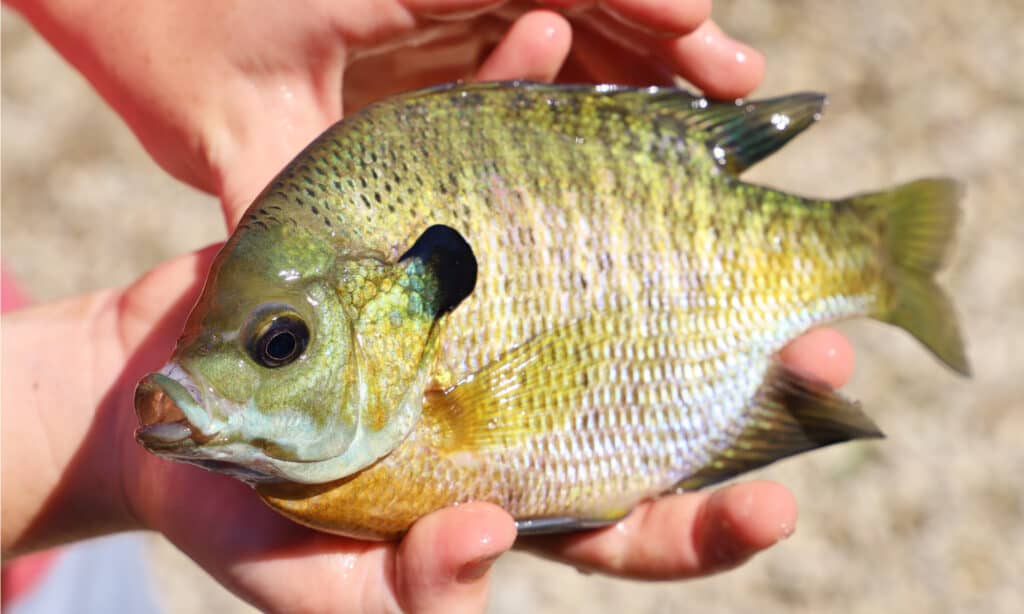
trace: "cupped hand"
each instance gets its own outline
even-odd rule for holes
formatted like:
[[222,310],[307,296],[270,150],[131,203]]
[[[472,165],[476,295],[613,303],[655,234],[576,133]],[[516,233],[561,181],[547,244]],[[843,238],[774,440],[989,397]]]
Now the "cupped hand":
[[758,52],[728,38],[709,20],[710,0],[605,0],[546,0],[550,10],[523,0],[314,0],[298,3],[267,0],[233,3],[207,1],[111,0],[99,8],[84,2],[10,0],[95,86],[128,123],[153,158],[175,177],[221,197],[229,229],[266,182],[298,151],[346,112],[394,92],[455,79],[551,79],[646,84],[665,83],[678,73],[712,96],[727,98],[747,94],[761,79],[764,64]]
[[[152,156],[176,177],[220,196],[230,228],[263,185],[304,145],[342,115],[388,93],[455,78],[593,81],[646,84],[667,82],[677,73],[715,97],[745,96],[760,80],[764,64],[757,52],[726,37],[708,18],[708,0],[663,3],[652,0],[552,0],[548,11],[530,3],[483,0],[384,0],[373,2],[243,3],[127,1],[82,16],[82,34],[68,42],[36,2],[19,6],[123,115]],[[400,543],[370,543],[316,533],[289,522],[267,509],[250,489],[232,479],[150,456],[132,439],[131,383],[163,362],[179,331],[213,253],[208,250],[163,264],[110,302],[126,364],[111,401],[127,503],[141,525],[160,531],[222,583],[258,607],[274,611],[482,611],[486,599],[488,563],[511,546],[516,534],[511,517],[493,505],[473,504],[437,512],[420,520]],[[640,506],[626,519],[610,528],[579,534],[522,540],[522,547],[586,570],[650,579],[694,577],[735,566],[792,532],[797,510],[790,494],[779,486],[763,482],[730,486],[718,491],[669,496]],[[852,370],[851,351],[843,338],[828,330],[801,337],[783,353],[783,358],[838,386]]]
[[[128,468],[123,488],[129,506],[140,525],[159,531],[228,588],[262,609],[271,611],[432,612],[476,612],[485,609],[490,562],[513,546],[516,535],[512,517],[492,504],[476,503],[438,511],[418,521],[401,542],[367,542],[318,533],[290,522],[268,509],[251,489],[234,479],[164,460],[145,452],[131,437],[137,424],[131,408],[131,385],[122,385],[109,406],[116,408],[114,431],[121,446],[119,466]],[[796,504],[786,489],[768,482],[751,482],[708,491],[669,496],[641,504],[623,521],[602,530],[557,536],[523,538],[518,546],[583,570],[644,579],[677,579],[706,575],[733,567],[792,533],[796,522]],[[122,382],[134,382],[146,372],[159,367],[182,325],[214,252],[213,248],[163,264],[126,290],[114,304],[127,364]],[[824,329],[804,336],[784,351],[783,358],[838,386],[849,377],[853,359],[843,337]]]

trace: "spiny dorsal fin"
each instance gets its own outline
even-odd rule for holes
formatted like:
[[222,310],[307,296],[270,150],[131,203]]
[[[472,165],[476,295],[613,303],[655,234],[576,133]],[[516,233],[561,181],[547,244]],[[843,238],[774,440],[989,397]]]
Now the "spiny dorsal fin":
[[711,102],[701,99],[691,101],[684,97],[680,101],[694,109],[692,118],[688,123],[691,129],[696,129],[707,133],[706,141],[709,151],[718,164],[731,174],[738,175],[754,164],[776,151],[819,119],[826,100],[824,95],[816,93],[798,93],[791,95],[763,100],[727,102]]
[[437,283],[437,292],[433,302],[437,315],[442,315],[452,310],[473,291],[476,282],[478,266],[472,248],[459,232],[452,228],[442,225],[433,225],[426,229],[415,242],[401,257],[399,262],[417,258],[430,271]]
[[[590,112],[644,120],[664,121],[668,129],[705,142],[711,155],[721,167],[731,174],[737,175],[780,148],[818,119],[825,103],[825,96],[817,93],[800,93],[763,100],[712,101],[676,87],[654,87],[640,88],[609,84],[593,85],[551,84],[522,81],[450,84],[407,94],[409,98],[459,94],[490,94],[494,92],[507,92],[509,96],[522,95],[524,105],[558,106],[557,102],[579,98],[592,98],[596,102]],[[559,122],[544,124],[543,129],[562,133],[588,142],[604,138],[596,122]]]
[[830,386],[802,375],[776,361],[768,371],[766,378],[748,411],[746,424],[733,445],[715,458],[710,464],[678,483],[674,489],[688,491],[718,483],[799,453],[854,439],[884,437],[877,426],[862,412],[857,404],[843,398]]

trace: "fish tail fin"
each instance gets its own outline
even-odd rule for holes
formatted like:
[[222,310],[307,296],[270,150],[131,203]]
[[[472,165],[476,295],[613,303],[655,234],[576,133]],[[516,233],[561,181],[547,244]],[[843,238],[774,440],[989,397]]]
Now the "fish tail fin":
[[882,247],[886,255],[885,276],[890,286],[886,299],[881,302],[874,317],[904,329],[915,337],[942,361],[958,373],[969,376],[970,370],[956,316],[950,297],[935,283],[934,275],[943,265],[949,253],[959,218],[959,203],[963,190],[961,184],[949,178],[930,178],[915,181],[881,192],[856,196],[849,199],[855,206],[879,209],[884,217]]

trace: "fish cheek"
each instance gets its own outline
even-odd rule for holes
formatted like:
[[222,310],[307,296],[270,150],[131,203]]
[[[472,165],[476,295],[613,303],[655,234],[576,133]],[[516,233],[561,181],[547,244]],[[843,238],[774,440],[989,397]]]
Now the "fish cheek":
[[[233,405],[244,405],[252,398],[259,384],[257,369],[233,346],[226,345],[191,357],[183,358],[182,365],[191,373],[196,374],[206,389],[214,394],[215,398],[222,399]],[[207,410],[216,418],[225,419],[231,412],[225,409],[218,410],[214,407],[208,407]]]
[[338,305],[320,301],[315,314],[310,317],[311,339],[304,354],[292,363],[278,368],[257,367],[259,381],[249,413],[246,417],[248,439],[266,450],[268,454],[283,460],[303,461],[322,460],[340,455],[347,449],[355,435],[356,416],[349,406],[355,385],[351,358],[351,336],[347,319]]

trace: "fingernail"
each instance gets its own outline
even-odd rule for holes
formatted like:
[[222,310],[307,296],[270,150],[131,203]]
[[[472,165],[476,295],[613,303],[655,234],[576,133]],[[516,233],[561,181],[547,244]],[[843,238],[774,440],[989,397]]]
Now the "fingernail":
[[500,557],[501,553],[498,553],[481,558],[467,564],[461,568],[456,577],[459,582],[470,583],[480,579],[489,571],[495,561]]

